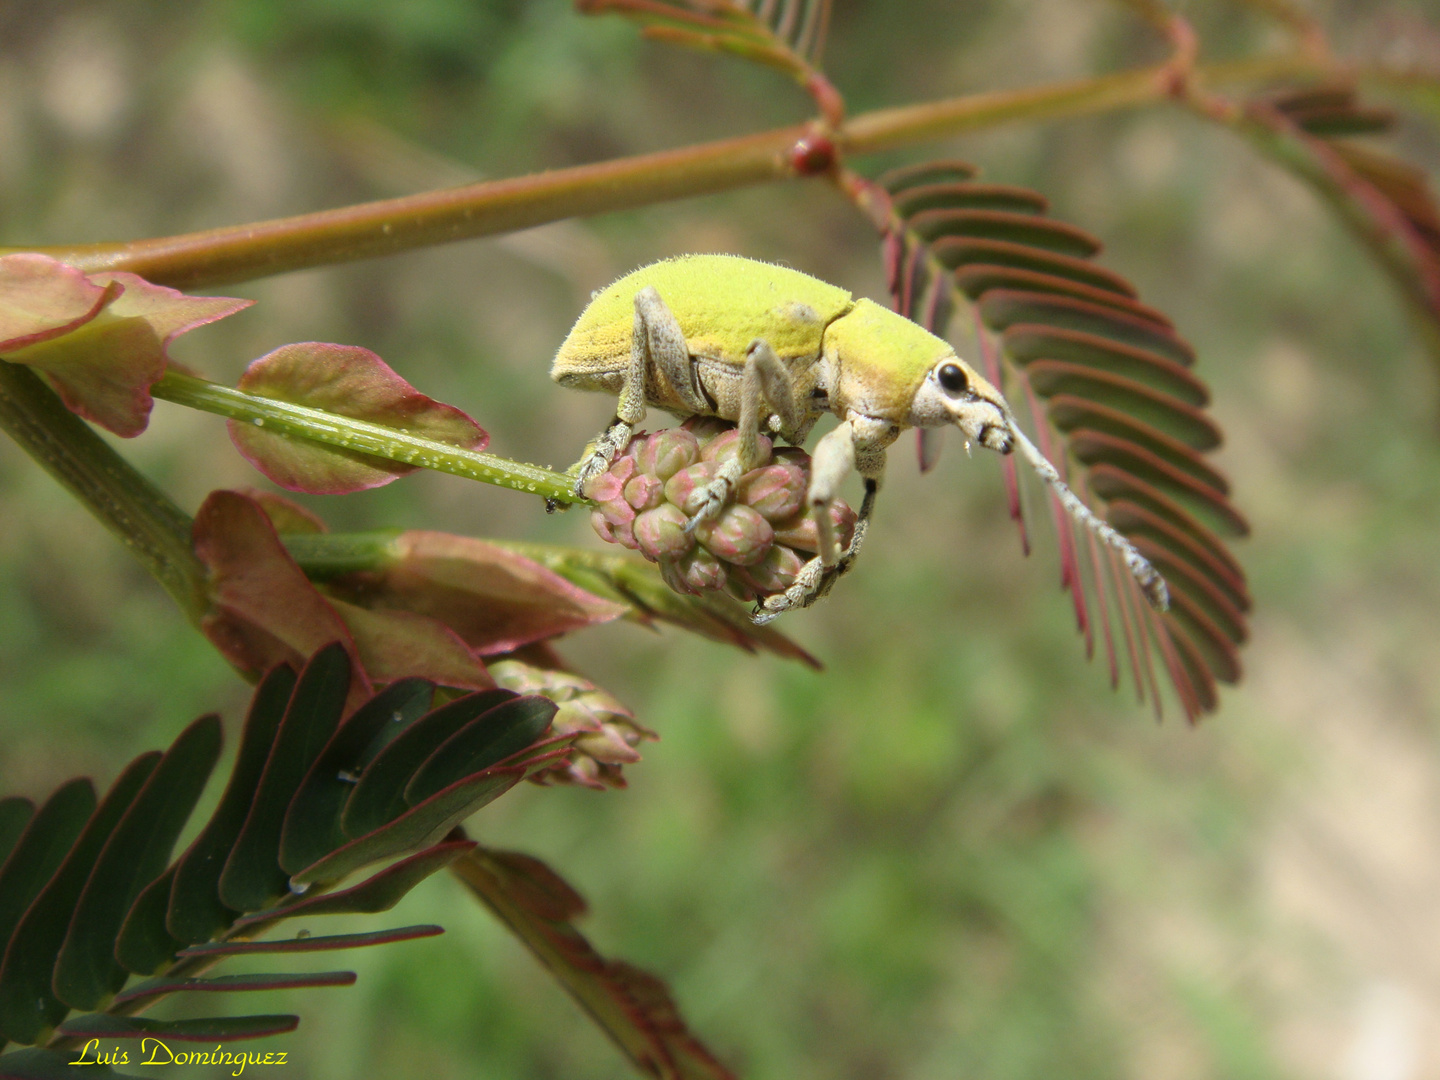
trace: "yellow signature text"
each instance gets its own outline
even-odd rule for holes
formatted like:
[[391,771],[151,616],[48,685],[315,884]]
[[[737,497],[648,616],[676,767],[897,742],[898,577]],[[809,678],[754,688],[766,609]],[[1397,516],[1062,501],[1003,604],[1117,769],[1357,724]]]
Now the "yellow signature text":
[[[213,1050],[174,1050],[162,1040],[150,1037],[141,1040],[138,1065],[214,1065],[231,1067],[230,1075],[240,1077],[248,1066],[286,1065],[287,1051],[232,1051],[217,1043]],[[78,1058],[68,1064],[75,1066],[92,1065],[132,1065],[129,1051],[117,1045],[109,1050],[102,1050],[99,1039],[91,1039],[84,1046]]]

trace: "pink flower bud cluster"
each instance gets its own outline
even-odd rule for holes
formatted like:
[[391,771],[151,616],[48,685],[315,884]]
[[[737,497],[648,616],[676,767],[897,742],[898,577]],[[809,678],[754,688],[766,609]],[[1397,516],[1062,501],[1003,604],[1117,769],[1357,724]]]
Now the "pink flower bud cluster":
[[626,786],[621,766],[642,760],[635,748],[641,741],[658,739],[655,733],[641,724],[617,699],[591,682],[569,671],[527,662],[512,654],[486,664],[498,686],[524,694],[540,694],[560,706],[552,722],[551,735],[577,734],[571,759],[530,777],[536,783],[572,783],[594,788]]
[[[800,448],[774,448],[770,439],[760,435],[761,464],[741,476],[730,501],[718,514],[687,533],[686,526],[703,501],[704,490],[723,462],[739,451],[739,432],[732,426],[714,418],[692,417],[679,427],[633,437],[608,470],[590,482],[583,493],[598,504],[591,521],[601,538],[638,551],[649,561],[657,563],[666,582],[678,592],[696,595],[718,589],[745,603],[786,591],[818,549],[818,530],[805,504],[811,458]],[[838,499],[829,509],[841,547],[849,546],[857,514]]]

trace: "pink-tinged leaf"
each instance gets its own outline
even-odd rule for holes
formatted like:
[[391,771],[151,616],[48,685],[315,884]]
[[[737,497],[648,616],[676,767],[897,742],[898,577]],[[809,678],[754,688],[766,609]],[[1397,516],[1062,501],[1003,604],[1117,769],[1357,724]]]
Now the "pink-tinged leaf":
[[327,525],[318,515],[283,496],[257,489],[239,489],[241,493],[258,503],[278,533],[285,534],[315,534],[329,531]]
[[[284,346],[251,363],[240,381],[239,390],[376,424],[465,449],[483,450],[489,436],[463,412],[421,394],[372,352],[364,348],[322,343],[303,343]],[[288,439],[247,423],[229,422],[230,435],[240,453],[270,479],[288,490],[337,495],[384,485],[418,468],[316,443]]]
[[[131,273],[99,273],[86,278],[63,264],[43,256],[19,255],[0,259],[11,267],[12,282],[0,270],[0,291],[16,286],[0,313],[0,348],[8,361],[30,365],[46,374],[69,409],[121,436],[131,438],[145,429],[153,402],[149,388],[163,373],[168,362],[166,347],[177,335],[245,308],[251,301],[220,297],[192,297],[166,287],[154,285]],[[46,316],[54,321],[48,330],[38,325]],[[48,289],[54,293],[47,304],[40,295]]]
[[118,285],[108,287],[96,284],[79,271],[48,256],[23,253],[0,257],[0,355],[7,355],[14,351],[66,334],[92,319],[124,290]]
[[90,275],[90,281],[103,286],[119,285],[124,291],[107,309],[109,313],[121,318],[137,318],[146,320],[165,346],[184,333],[236,313],[252,305],[253,300],[213,296],[191,296],[171,288],[154,284],[135,274],[126,272],[103,272]]
[[381,571],[353,575],[333,582],[336,593],[374,610],[401,609],[440,620],[481,656],[509,652],[528,644],[596,623],[614,620],[627,612],[626,606],[599,598],[522,555],[481,540],[437,532],[406,531],[391,543],[392,562]]
[[[212,609],[202,620],[202,629],[230,663],[246,673],[257,675],[282,662],[301,669],[307,657],[331,641],[342,641],[354,661],[358,656],[353,637],[340,616],[311,583],[286,552],[264,511],[255,501],[235,491],[213,491],[195,516],[194,551],[210,571],[209,590]],[[352,705],[374,693],[358,661],[349,696]]]
[[451,870],[524,942],[645,1075],[670,1080],[735,1080],[733,1076],[689,1030],[667,986],[656,977],[629,964],[601,956],[572,923],[584,910],[584,900],[543,862],[520,853],[476,849],[452,865]]
[[436,619],[401,610],[369,610],[332,598],[328,601],[344,620],[353,637],[366,670],[377,683],[389,683],[405,677],[420,676],[439,685],[470,690],[490,689],[496,685],[484,665],[455,633]]
[[164,373],[165,361],[162,339],[143,318],[116,318],[107,309],[77,329],[65,335],[10,353],[5,359],[33,367],[47,377],[68,409],[126,439],[140,434],[146,428],[153,401],[148,388]]

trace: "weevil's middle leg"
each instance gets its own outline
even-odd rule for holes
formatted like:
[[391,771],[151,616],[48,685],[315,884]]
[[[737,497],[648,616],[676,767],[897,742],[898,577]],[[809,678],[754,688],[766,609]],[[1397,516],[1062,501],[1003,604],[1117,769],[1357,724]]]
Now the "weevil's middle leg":
[[652,285],[637,293],[634,300],[635,311],[629,362],[624,373],[615,417],[577,469],[576,494],[581,496],[588,481],[606,471],[616,455],[628,444],[634,428],[646,413],[646,382],[651,372],[668,382],[678,398],[695,413],[708,412],[708,404],[700,390],[687,344],[677,319]]
[[702,522],[717,515],[728,501],[735,486],[743,474],[758,466],[760,462],[759,434],[762,423],[773,412],[780,417],[783,431],[794,431],[800,427],[801,410],[790,374],[766,340],[757,339],[749,346],[742,375],[740,414],[737,423],[740,440],[738,453],[725,461],[704,490],[704,501],[686,526],[690,532]]

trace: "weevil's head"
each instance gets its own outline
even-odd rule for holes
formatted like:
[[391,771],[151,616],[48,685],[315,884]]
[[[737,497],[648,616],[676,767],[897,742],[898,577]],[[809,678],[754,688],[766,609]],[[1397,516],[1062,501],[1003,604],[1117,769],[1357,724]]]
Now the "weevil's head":
[[969,440],[1007,455],[1014,447],[1006,404],[999,391],[957,355],[948,343],[907,319],[864,298],[825,330],[826,359],[833,364],[831,406],[842,418],[848,410],[891,421],[898,427],[938,428],[958,426]]
[[967,439],[1003,454],[1012,453],[1014,443],[1004,400],[997,389],[951,351],[935,360],[916,390],[911,406],[910,426],[924,428],[934,428],[953,425],[961,429]]

